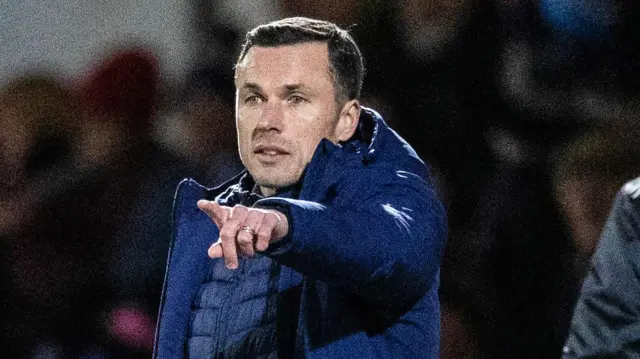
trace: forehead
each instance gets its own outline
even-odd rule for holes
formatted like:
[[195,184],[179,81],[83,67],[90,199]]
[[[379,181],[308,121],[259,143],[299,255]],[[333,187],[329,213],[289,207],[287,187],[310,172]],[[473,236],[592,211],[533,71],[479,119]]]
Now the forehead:
[[332,80],[330,68],[327,43],[322,42],[310,42],[299,44],[278,46],[274,47],[252,46],[243,59],[237,66],[236,73],[236,84],[243,82],[253,82],[259,80],[294,82],[306,82],[314,80]]

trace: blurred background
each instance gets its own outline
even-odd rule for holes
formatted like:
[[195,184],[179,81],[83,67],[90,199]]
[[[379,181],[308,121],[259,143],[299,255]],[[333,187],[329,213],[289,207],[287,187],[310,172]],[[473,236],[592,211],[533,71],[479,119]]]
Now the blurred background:
[[640,103],[639,2],[582,0],[201,0],[39,1],[0,2],[0,214],[1,347],[6,358],[150,358],[169,239],[173,189],[183,177],[191,177],[212,187],[241,170],[235,143],[233,65],[246,31],[259,24],[286,16],[301,15],[329,20],[350,28],[365,57],[367,69],[362,104],[378,109],[390,124],[431,164],[432,176],[449,214],[450,236],[443,264],[441,294],[443,309],[442,358],[559,358],[578,291],[615,193],[625,181],[640,175],[640,150],[636,115]]

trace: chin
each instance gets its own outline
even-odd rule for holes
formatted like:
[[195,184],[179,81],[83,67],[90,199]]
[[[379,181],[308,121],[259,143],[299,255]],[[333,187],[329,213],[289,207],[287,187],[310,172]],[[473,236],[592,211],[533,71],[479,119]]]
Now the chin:
[[261,187],[279,189],[289,187],[294,185],[297,181],[288,180],[282,179],[282,180],[270,178],[268,179],[256,179],[254,178],[256,182],[257,185]]

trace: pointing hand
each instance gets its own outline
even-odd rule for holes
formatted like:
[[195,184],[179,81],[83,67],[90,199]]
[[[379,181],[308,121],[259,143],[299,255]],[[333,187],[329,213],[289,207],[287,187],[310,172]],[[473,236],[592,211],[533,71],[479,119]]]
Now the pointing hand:
[[283,213],[273,210],[246,207],[239,205],[232,207],[222,206],[213,201],[201,200],[197,203],[199,209],[208,214],[218,227],[220,234],[218,241],[212,244],[208,251],[208,255],[212,258],[219,258],[224,257],[227,268],[235,270],[238,266],[238,256],[252,256],[267,249],[270,243],[280,240],[287,235],[289,230],[287,217]]

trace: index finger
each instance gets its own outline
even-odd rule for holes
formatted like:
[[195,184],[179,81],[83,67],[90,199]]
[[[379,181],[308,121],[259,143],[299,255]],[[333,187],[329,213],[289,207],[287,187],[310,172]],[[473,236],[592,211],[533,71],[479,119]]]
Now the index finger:
[[231,208],[221,206],[214,201],[200,200],[197,203],[198,208],[203,211],[212,218],[212,219],[220,230],[224,224],[229,219],[231,212]]

